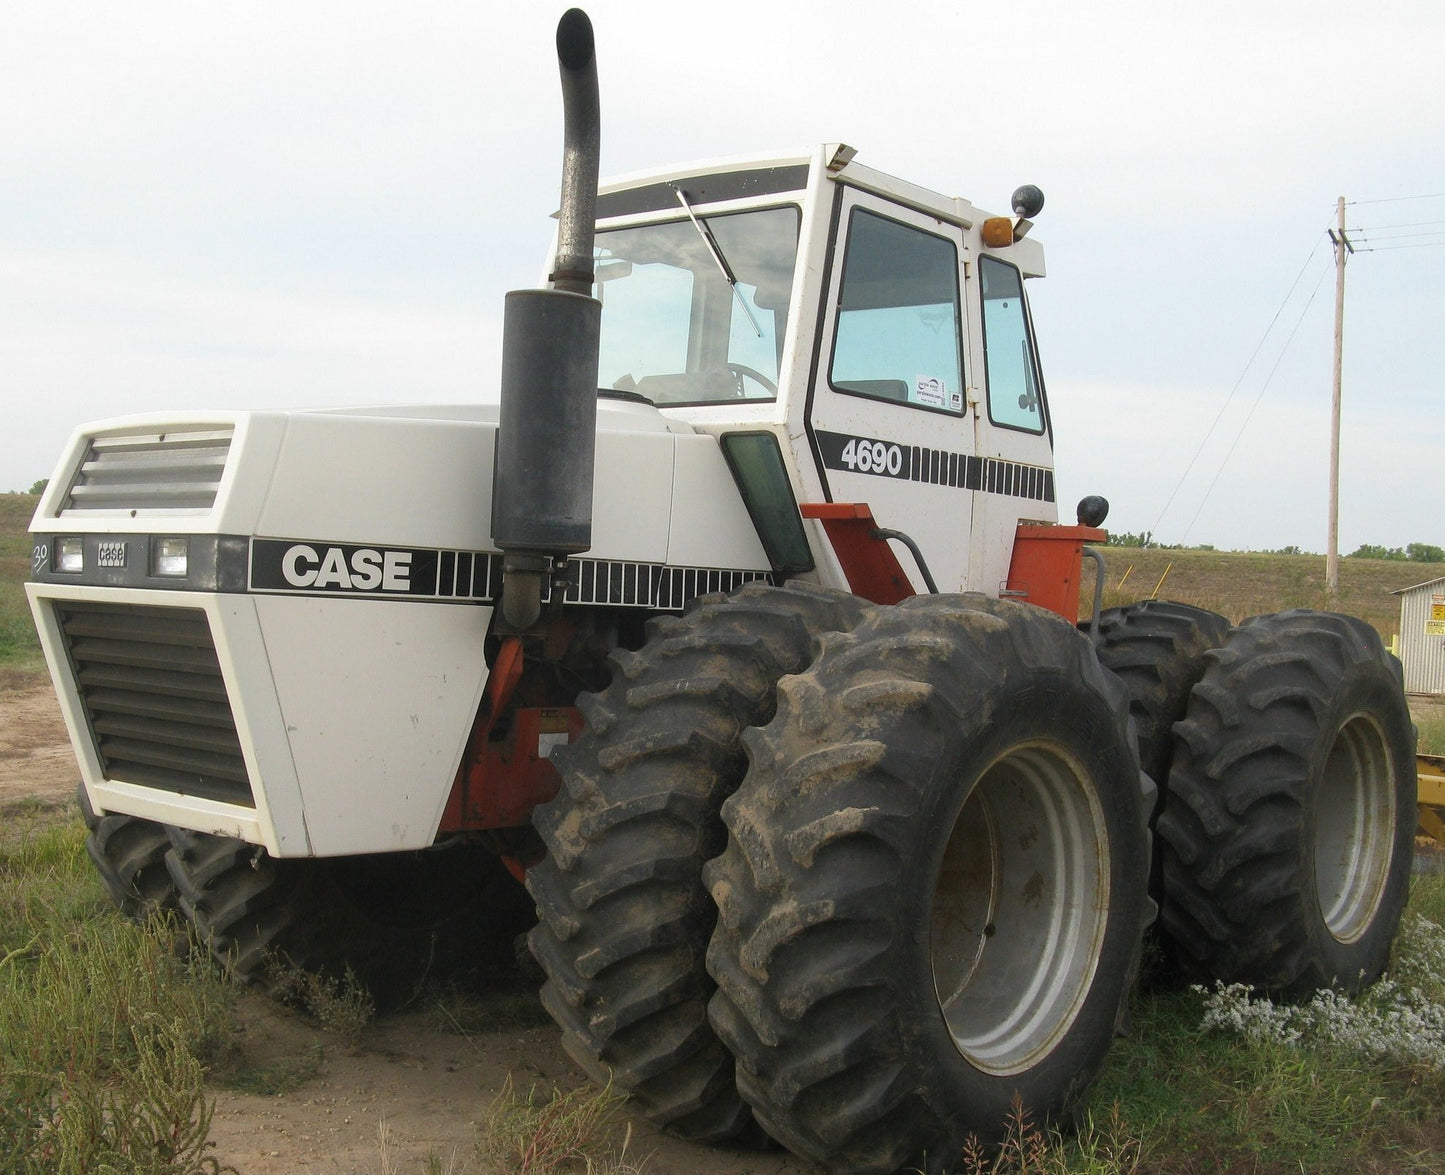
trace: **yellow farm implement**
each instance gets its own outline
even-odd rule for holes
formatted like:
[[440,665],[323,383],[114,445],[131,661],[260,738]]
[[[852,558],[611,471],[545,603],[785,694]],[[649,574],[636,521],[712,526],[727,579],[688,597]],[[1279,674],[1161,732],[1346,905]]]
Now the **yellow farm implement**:
[[1445,756],[1417,754],[1419,829],[1441,844],[1445,846]]

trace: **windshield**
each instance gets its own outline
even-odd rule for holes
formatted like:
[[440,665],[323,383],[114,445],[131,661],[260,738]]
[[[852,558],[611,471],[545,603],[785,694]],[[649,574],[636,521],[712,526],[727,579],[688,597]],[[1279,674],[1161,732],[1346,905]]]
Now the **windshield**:
[[[723,263],[713,255],[704,233],[689,219],[597,233],[596,288],[602,304],[599,386],[641,394],[661,406],[775,398],[797,245],[799,213],[795,206],[722,215],[697,214],[699,220],[712,235]],[[737,279],[735,288],[728,283],[727,270]]]

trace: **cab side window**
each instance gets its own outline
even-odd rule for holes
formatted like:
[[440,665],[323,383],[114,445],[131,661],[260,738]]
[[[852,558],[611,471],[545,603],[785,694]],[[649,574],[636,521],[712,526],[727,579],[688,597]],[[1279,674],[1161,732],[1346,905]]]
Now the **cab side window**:
[[989,416],[994,424],[1036,433],[1044,432],[1044,412],[1024,303],[1021,275],[1016,268],[994,258],[980,257],[979,268],[982,286],[983,317]]
[[964,404],[960,336],[959,269],[957,251],[952,241],[858,208],[851,213],[828,380],[836,391],[960,415]]

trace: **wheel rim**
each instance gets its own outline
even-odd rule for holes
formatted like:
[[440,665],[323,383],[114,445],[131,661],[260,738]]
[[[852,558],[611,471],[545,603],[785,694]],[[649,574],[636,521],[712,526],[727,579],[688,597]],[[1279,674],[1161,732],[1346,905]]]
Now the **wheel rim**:
[[1324,766],[1316,804],[1314,846],[1314,868],[1317,896],[1326,927],[1336,940],[1346,945],[1357,941],[1373,923],[1385,889],[1393,847],[1396,807],[1391,757],[1381,727],[1368,715],[1356,714],[1343,725],[1331,747]]
[[1109,902],[1109,846],[1094,781],[1080,763],[1055,744],[1040,742],[1017,746],[993,762],[970,791],[955,820],[934,887],[930,923],[932,972],[939,1006],[956,1048],[971,1064],[990,1074],[1007,1075],[1025,1071],[1070,1028],[1091,987],[1107,926]]

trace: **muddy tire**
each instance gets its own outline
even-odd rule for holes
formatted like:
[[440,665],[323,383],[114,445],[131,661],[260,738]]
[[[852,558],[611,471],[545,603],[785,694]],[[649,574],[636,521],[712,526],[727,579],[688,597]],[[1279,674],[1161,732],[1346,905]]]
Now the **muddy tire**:
[[1374,630],[1357,619],[1333,614],[1297,611],[1257,617],[1234,630],[1191,695],[1187,716],[1178,726],[1166,807],[1157,824],[1164,860],[1162,923],[1186,967],[1203,978],[1245,983],[1281,994],[1300,995],[1331,986],[1355,989],[1375,979],[1384,967],[1407,893],[1416,817],[1415,741],[1398,662],[1387,654]]
[[87,827],[86,849],[109,895],[123,914],[135,920],[143,920],[154,914],[178,911],[177,892],[165,864],[165,855],[171,844],[166,827],[151,821],[119,814],[97,817],[82,784],[78,790],[81,813]]
[[1228,619],[1216,613],[1186,604],[1150,600],[1105,610],[1100,616],[1094,645],[1101,663],[1124,682],[1136,728],[1142,769],[1162,788],[1166,782],[1173,749],[1172,725],[1184,717],[1191,689],[1205,673],[1207,651],[1222,645],[1231,627]]
[[214,959],[241,981],[267,994],[286,994],[290,973],[299,970],[341,981],[350,971],[383,1009],[407,1000],[430,974],[443,974],[489,957],[510,957],[513,938],[530,924],[530,905],[522,888],[490,853],[475,847],[337,858],[275,859],[260,848],[232,838],[172,829],[166,863],[182,908]]
[[718,808],[745,775],[742,730],[773,717],[777,679],[805,668],[816,654],[820,634],[852,626],[868,607],[853,596],[805,585],[751,585],[729,595],[706,597],[684,616],[653,619],[642,650],[613,654],[614,681],[605,691],[580,699],[588,730],[575,744],[553,754],[564,785],[557,798],[533,814],[549,854],[526,879],[541,918],[529,942],[547,977],[541,1000],[562,1031],[564,1048],[593,1079],[628,1093],[653,1122],[684,1138],[711,1142],[737,1136],[752,1122],[734,1087],[732,1058],[707,1024],[706,1005],[714,987],[703,962],[716,913],[700,879],[703,863],[720,851],[725,839]]
[[743,785],[723,807],[729,845],[703,874],[720,911],[707,962],[719,986],[708,1013],[737,1060],[737,1085],[765,1129],[795,1152],[837,1173],[951,1170],[970,1135],[986,1146],[999,1142],[1016,1095],[1036,1122],[1068,1117],[1102,1065],[1137,971],[1142,932],[1153,908],[1146,895],[1148,779],[1141,774],[1122,685],[1100,667],[1087,639],[1066,622],[1040,609],[969,595],[917,597],[875,612],[850,634],[830,638],[810,671],[780,683],[776,718],[745,738],[752,764]]

